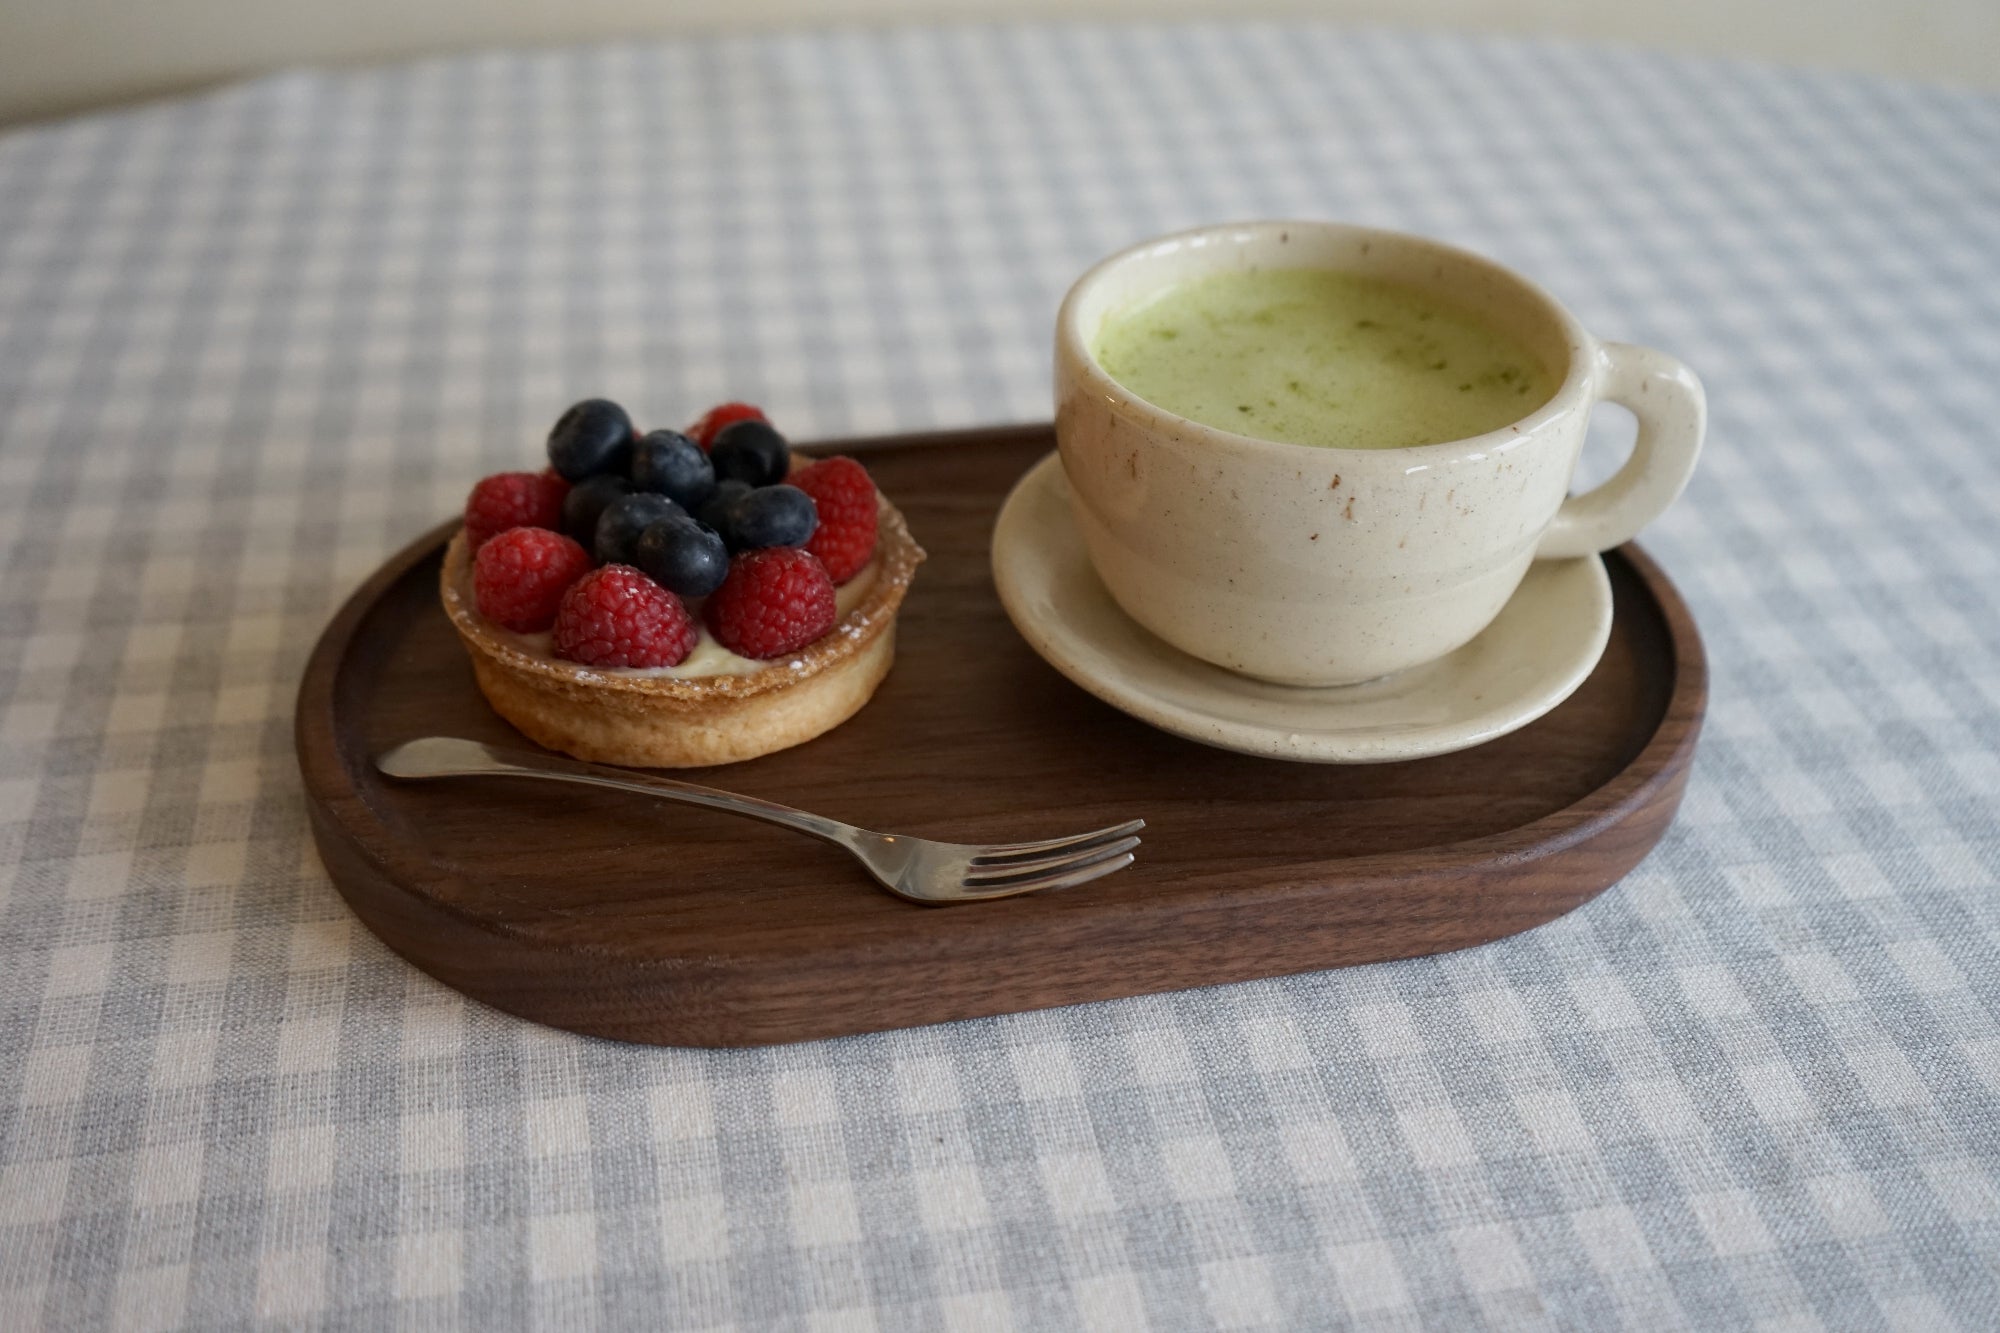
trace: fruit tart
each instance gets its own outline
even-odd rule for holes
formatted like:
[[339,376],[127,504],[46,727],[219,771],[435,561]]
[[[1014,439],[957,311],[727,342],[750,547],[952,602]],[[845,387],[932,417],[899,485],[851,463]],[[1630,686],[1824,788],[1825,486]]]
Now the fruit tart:
[[799,456],[757,408],[734,402],[714,409],[685,431],[638,432],[620,405],[595,398],[570,407],[548,435],[548,471],[503,473],[480,480],[468,498],[463,529],[450,542],[440,576],[443,605],[470,653],[477,685],[497,712],[532,740],[588,761],[647,767],[692,767],[745,760],[811,740],[859,712],[891,668],[897,614],[924,553],[856,459]]

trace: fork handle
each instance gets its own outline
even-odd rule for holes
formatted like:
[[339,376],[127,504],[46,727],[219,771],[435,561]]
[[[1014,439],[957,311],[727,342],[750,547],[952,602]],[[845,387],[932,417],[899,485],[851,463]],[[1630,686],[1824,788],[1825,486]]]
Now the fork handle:
[[789,828],[853,850],[855,836],[865,832],[845,823],[762,799],[731,793],[653,774],[594,765],[562,757],[499,747],[461,738],[434,736],[405,741],[375,757],[377,769],[392,777],[417,780],[463,776],[511,776],[537,778],[619,790],[709,808]]

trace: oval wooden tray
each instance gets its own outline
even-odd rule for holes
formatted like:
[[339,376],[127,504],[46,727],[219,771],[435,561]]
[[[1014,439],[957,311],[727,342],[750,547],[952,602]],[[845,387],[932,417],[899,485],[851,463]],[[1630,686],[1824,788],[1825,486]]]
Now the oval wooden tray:
[[1071,685],[1032,653],[1009,626],[990,581],[987,545],[1000,500],[1053,440],[1046,426],[852,443],[930,553],[902,615],[897,664],[874,701],[843,728],[789,752],[692,776],[876,828],[975,843],[1055,835],[1143,816],[1149,823],[1137,865],[1080,890],[955,908],[920,908],[879,893],[838,850],[745,820],[620,794],[497,779],[402,785],[378,776],[368,757],[410,736],[441,733],[526,745],[483,701],[435,591],[447,523],[388,562],[336,615],[309,661],[297,707],[297,741],[315,839],[333,880],[361,919],[402,956],[447,984],[508,1012],[578,1032],[657,1044],[756,1045],[899,1027],[1441,952],[1501,938],[1557,917],[1615,883],[1655,845],[1679,805],[1705,702],[1705,655],[1686,608],[1664,574],[1633,546],[1607,556],[1617,615],[1604,660],[1577,693],[1543,720],[1473,751],[1369,768],[1293,764],[1213,750],[1149,729]]

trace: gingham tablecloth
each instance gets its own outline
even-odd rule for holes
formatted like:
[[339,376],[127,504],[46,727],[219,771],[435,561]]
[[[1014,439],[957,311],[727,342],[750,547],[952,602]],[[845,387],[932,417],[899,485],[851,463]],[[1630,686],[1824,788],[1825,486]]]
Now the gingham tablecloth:
[[[502,1327],[1993,1329],[2000,1310],[2000,101],[1914,86],[1567,45],[1278,27],[878,32],[467,57],[373,73],[287,74],[203,98],[0,135],[0,1328]],[[1669,348],[1706,377],[1714,430],[1691,491],[1646,540],[1693,604],[1713,658],[1713,706],[1682,815],[1657,852],[1616,890],[1540,931],[1455,956],[778,1049],[714,1052],[620,1046],[537,1028],[468,1002],[397,960],[347,914],[309,847],[289,721],[302,661],[335,605],[382,557],[457,507],[473,477],[529,460],[563,404],[602,391],[665,423],[725,396],[759,399],[799,437],[1046,416],[1052,309],[1086,263],[1139,237],[1211,219],[1317,215],[1419,230],[1483,250],[1540,278],[1600,334]]]

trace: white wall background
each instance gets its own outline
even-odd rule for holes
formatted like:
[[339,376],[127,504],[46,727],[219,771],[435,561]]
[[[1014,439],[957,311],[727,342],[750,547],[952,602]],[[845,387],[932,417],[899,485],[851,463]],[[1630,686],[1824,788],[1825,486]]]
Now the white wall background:
[[0,122],[35,118],[196,87],[288,65],[373,62],[470,48],[584,42],[640,35],[760,30],[783,26],[1069,18],[1118,19],[1191,17],[1284,16],[1597,38],[1790,63],[1848,68],[2000,89],[2000,0],[1403,0],[834,0],[0,0]]

